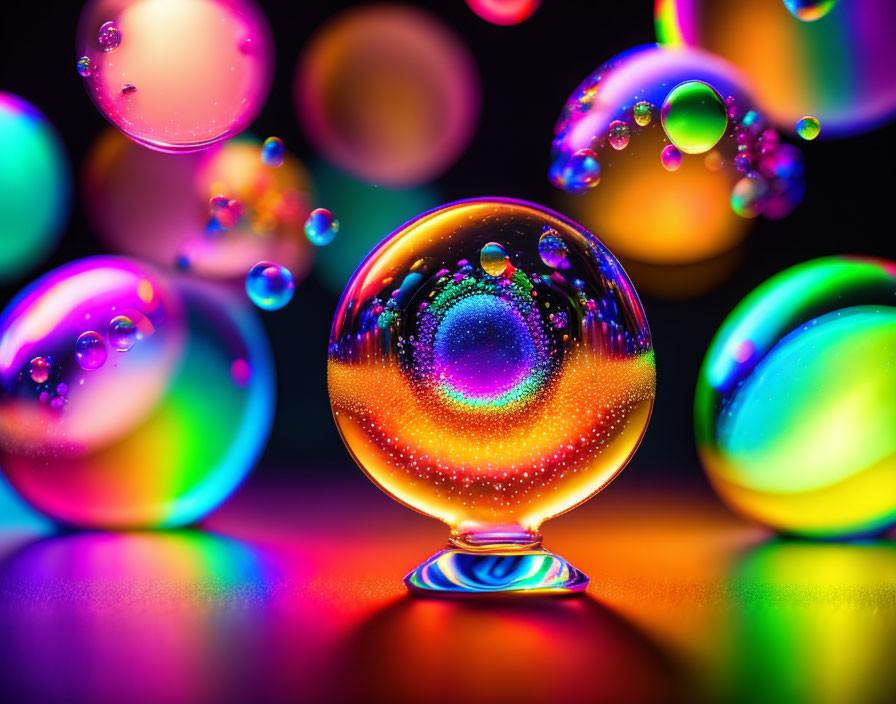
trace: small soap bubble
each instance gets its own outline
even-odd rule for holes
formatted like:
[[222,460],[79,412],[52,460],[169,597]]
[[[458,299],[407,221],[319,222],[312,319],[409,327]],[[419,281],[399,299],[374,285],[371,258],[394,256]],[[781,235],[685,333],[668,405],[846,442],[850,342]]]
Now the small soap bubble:
[[661,153],[661,162],[663,166],[667,171],[672,172],[677,171],[681,165],[683,157],[682,153],[672,144],[665,146]]
[[548,266],[552,268],[566,268],[564,264],[568,265],[567,259],[568,251],[567,247],[557,231],[553,228],[547,225],[543,227],[541,235],[538,242],[538,250],[541,260]]
[[77,62],[77,70],[80,76],[85,78],[91,76],[93,71],[92,63],[90,58],[86,56],[82,56]]
[[767,201],[768,191],[768,185],[765,179],[759,174],[751,173],[739,180],[732,189],[730,202],[732,210],[738,215],[745,218],[755,218],[763,212]]
[[101,49],[106,52],[111,51],[118,47],[121,42],[121,33],[116,23],[112,21],[108,21],[101,26],[98,33],[97,38],[98,43]]
[[559,183],[555,184],[560,186],[571,192],[582,192],[599,184],[600,180],[601,169],[597,154],[589,148],[582,148],[571,155],[562,170],[559,179]]
[[265,310],[279,310],[289,303],[293,296],[294,290],[294,282],[292,274],[286,267],[270,262],[259,262],[249,272],[246,279],[246,291],[251,301],[257,306]]
[[85,370],[95,370],[103,366],[107,358],[107,351],[105,342],[100,334],[94,331],[88,331],[81,334],[76,341],[75,346],[75,357],[80,367]]
[[36,383],[41,384],[48,380],[51,363],[49,359],[44,357],[39,356],[32,359],[29,364],[29,374],[32,380]]
[[495,242],[491,242],[482,247],[480,254],[480,263],[484,271],[491,276],[499,276],[504,273],[508,266],[509,262],[508,256],[504,248],[501,244]]
[[128,95],[136,92],[137,88],[131,84],[125,84],[121,89],[121,95]]
[[626,123],[620,120],[615,120],[609,124],[608,139],[611,146],[617,150],[623,150],[628,146],[630,138],[630,128]]
[[812,116],[803,116],[796,124],[796,133],[803,139],[809,141],[814,140],[820,133],[821,126],[819,120]]
[[128,316],[120,315],[112,319],[109,327],[108,338],[111,345],[114,349],[120,352],[124,352],[129,350],[136,344],[138,332],[135,324]]
[[328,209],[321,208],[317,208],[310,213],[305,223],[304,228],[307,239],[313,244],[317,246],[324,246],[332,242],[339,230],[339,223]]
[[284,144],[282,140],[276,137],[270,137],[263,143],[261,155],[261,160],[264,165],[273,168],[279,167],[283,164],[284,156]]
[[68,392],[68,385],[64,382],[58,384],[56,388],[56,393],[61,396],[65,396]]
[[654,105],[647,101],[640,101],[633,106],[633,118],[636,124],[643,127],[649,125],[653,118]]

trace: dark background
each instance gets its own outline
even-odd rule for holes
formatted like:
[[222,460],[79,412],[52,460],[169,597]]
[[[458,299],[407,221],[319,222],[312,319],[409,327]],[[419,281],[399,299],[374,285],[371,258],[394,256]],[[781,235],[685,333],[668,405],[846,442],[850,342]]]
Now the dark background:
[[[794,214],[780,222],[757,220],[740,267],[724,284],[704,295],[687,301],[667,301],[642,293],[657,352],[658,392],[655,413],[642,446],[626,473],[626,477],[684,479],[700,477],[691,424],[693,391],[699,366],[712,335],[731,308],[759,282],[792,264],[825,254],[858,253],[889,257],[896,255],[891,214],[896,200],[892,171],[896,130],[893,126],[847,140],[801,144],[806,161],[807,195]],[[482,115],[477,133],[461,160],[435,183],[446,202],[479,195],[506,195],[551,205],[553,193],[546,176],[553,123],[571,90],[598,65],[625,49],[655,40],[651,0],[620,2],[548,0],[525,23],[510,27],[493,26],[476,16],[462,0],[411,3],[428,8],[464,38],[478,62],[483,91]],[[337,300],[312,274],[298,288],[293,303],[282,311],[262,314],[276,357],[279,391],[275,427],[259,472],[338,478],[356,470],[342,446],[330,415],[326,388],[325,355],[331,317]],[[61,134],[77,176],[86,151],[106,123],[90,101],[75,70],[75,30],[82,3],[74,0],[35,3],[0,0],[1,90],[18,94],[42,110]],[[252,129],[257,136],[278,135],[303,162],[315,156],[296,121],[292,103],[292,82],[296,62],[306,41],[323,21],[354,3],[331,0],[265,0],[260,3],[270,19],[276,42],[277,68],[270,99]],[[0,301],[4,306],[21,286],[41,273],[72,259],[105,251],[89,229],[76,191],[73,215],[60,245],[39,270],[29,272],[18,285],[0,289]]]

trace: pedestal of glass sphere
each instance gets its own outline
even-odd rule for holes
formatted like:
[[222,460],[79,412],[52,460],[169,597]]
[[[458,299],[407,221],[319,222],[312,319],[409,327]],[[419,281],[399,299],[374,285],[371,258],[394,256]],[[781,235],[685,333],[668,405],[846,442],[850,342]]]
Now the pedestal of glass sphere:
[[451,544],[416,568],[404,580],[410,591],[439,595],[571,593],[584,590],[589,578],[541,545],[541,523],[582,503],[609,483],[633,454],[647,425],[655,392],[655,366],[647,321],[634,289],[614,258],[594,236],[576,224],[537,205],[509,199],[473,199],[444,206],[416,218],[389,236],[366,258],[345,289],[334,318],[328,355],[328,383],[335,420],[345,443],[359,465],[378,486],[401,503],[445,522],[451,528]]

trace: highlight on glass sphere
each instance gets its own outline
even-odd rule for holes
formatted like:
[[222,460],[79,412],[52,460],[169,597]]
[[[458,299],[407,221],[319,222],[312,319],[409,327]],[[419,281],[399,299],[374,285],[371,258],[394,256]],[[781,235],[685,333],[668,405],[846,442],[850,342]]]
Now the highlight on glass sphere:
[[257,117],[267,97],[273,72],[273,41],[266,17],[252,0],[89,0],[82,13],[77,33],[77,71],[83,78],[88,93],[100,112],[126,135],[144,146],[166,152],[187,152],[201,149],[240,133]]
[[139,261],[120,257],[96,257],[74,261],[48,273],[25,288],[0,317],[0,469],[15,489],[32,505],[60,523],[83,527],[130,528],[182,525],[201,518],[225,500],[246,478],[267,439],[272,419],[274,388],[271,355],[263,328],[230,291],[181,277],[174,279]]
[[321,208],[317,208],[310,213],[305,223],[304,229],[306,236],[311,243],[317,246],[324,246],[330,244],[335,238],[339,230],[339,223],[328,209]]
[[474,199],[446,205],[417,217],[390,235],[367,257],[347,286],[334,316],[328,356],[328,384],[335,421],[352,456],[375,483],[396,500],[449,524],[453,547],[434,556],[405,578],[409,589],[427,592],[580,591],[588,579],[564,560],[540,548],[540,524],[590,498],[616,476],[636,449],[648,423],[655,391],[655,365],[647,321],[632,285],[614,258],[594,236],[570,220],[534,204],[510,199]]
[[[760,215],[777,220],[794,210],[804,192],[802,157],[797,148],[783,142],[751,100],[744,78],[728,63],[703,51],[646,45],[622,53],[599,67],[571,94],[556,124],[549,173],[551,182],[566,193],[558,199],[574,218],[599,235],[635,271],[635,280],[656,294],[672,297],[704,292],[729,272],[729,262],[750,228],[748,220]],[[681,289],[666,273],[677,268],[684,272]]]
[[529,18],[541,6],[541,0],[466,0],[468,6],[481,18],[495,25],[506,26],[518,24]]
[[293,87],[298,119],[310,141],[325,159],[367,183],[406,188],[431,181],[453,165],[469,145],[479,116],[480,88],[477,69],[471,53],[457,34],[431,14],[415,7],[383,4],[353,8],[328,21],[311,39],[298,64]]
[[259,262],[248,272],[245,285],[247,294],[251,301],[258,307],[265,310],[277,310],[282,308],[290,302],[294,294],[294,282],[292,274],[287,268],[271,262]]
[[230,281],[242,286],[247,271],[260,260],[276,261],[292,271],[297,281],[302,281],[310,268],[314,248],[307,242],[303,229],[309,210],[311,182],[305,167],[286,151],[281,166],[272,169],[261,162],[262,142],[244,135],[200,153],[173,155],[145,150],[110,128],[99,137],[85,160],[83,183],[85,210],[93,229],[113,251],[136,256],[166,267],[174,267],[202,278]]
[[18,96],[0,91],[0,214],[0,285],[20,278],[52,252],[67,222],[71,196],[71,178],[67,156],[58,135],[44,115],[32,105]]
[[803,115],[814,115],[824,126],[824,137],[849,137],[871,130],[896,117],[896,42],[892,42],[892,29],[896,24],[896,4],[889,0],[851,0],[847,2],[786,0],[655,0],[656,38],[665,45],[697,47],[716,53],[742,70],[752,83],[757,102],[778,128],[791,131]]
[[717,492],[734,510],[782,532],[814,537],[831,538],[879,533],[896,522],[896,435],[891,431],[896,420],[896,305],[896,263],[878,259],[839,256],[813,260],[782,271],[755,289],[730,313],[713,340],[700,370],[695,406],[697,444],[705,470]]

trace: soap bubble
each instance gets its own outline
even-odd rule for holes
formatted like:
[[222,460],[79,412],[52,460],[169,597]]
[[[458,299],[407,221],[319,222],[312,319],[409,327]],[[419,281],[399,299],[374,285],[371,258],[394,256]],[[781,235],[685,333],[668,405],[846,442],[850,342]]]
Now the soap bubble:
[[[229,291],[181,278],[175,280],[136,260],[114,257],[94,257],[69,263],[31,283],[0,315],[0,468],[19,493],[38,509],[60,522],[85,527],[126,528],[181,525],[198,519],[220,504],[244,479],[264,445],[271,422],[273,387],[270,353],[262,327]],[[123,315],[138,329],[139,344],[98,364],[101,337]],[[252,372],[248,384],[238,385],[231,378],[231,365],[238,359],[246,360]],[[52,361],[39,385],[27,373],[36,356]]]
[[892,29],[896,24],[896,4],[890,0],[851,0],[839,3],[786,0],[786,4],[815,10],[815,21],[797,21],[780,0],[656,0],[655,7],[657,35],[661,43],[676,46],[701,47],[729,61],[744,72],[752,83],[756,99],[770,119],[780,128],[790,130],[803,115],[814,115],[824,125],[826,137],[851,137],[875,128],[896,116],[896,43],[892,39]]
[[51,253],[68,220],[70,206],[71,184],[68,161],[63,145],[47,119],[31,104],[12,94],[0,92],[0,215],[0,285],[20,278]]
[[794,17],[805,22],[812,22],[822,18],[830,12],[838,1],[836,0],[784,0],[784,4]]
[[265,310],[277,310],[282,308],[291,301],[294,293],[294,281],[291,272],[285,267],[269,262],[259,262],[248,272],[245,285],[248,296],[255,305]]
[[541,259],[544,264],[552,268],[566,269],[570,267],[567,259],[568,249],[561,236],[554,228],[549,225],[545,225],[539,238],[538,245],[538,252]]
[[124,352],[129,350],[136,344],[139,334],[135,324],[128,316],[120,315],[112,319],[109,326],[108,338],[112,348],[120,352]]
[[261,160],[264,165],[272,168],[276,168],[282,165],[284,157],[284,145],[282,140],[276,137],[270,137],[264,141],[262,148]]
[[431,14],[418,8],[393,5],[376,5],[349,9],[326,23],[313,35],[297,67],[294,88],[296,110],[300,123],[310,140],[325,158],[365,182],[396,187],[416,186],[438,177],[462,155],[472,137],[479,114],[480,88],[474,60],[461,38]]
[[339,230],[339,223],[328,209],[321,208],[317,208],[310,213],[305,223],[304,228],[305,234],[308,240],[313,244],[317,246],[324,246],[330,244],[336,236]]
[[[89,60],[92,70],[83,80],[88,93],[99,111],[126,135],[143,145],[160,151],[181,152],[198,150],[238,134],[254,120],[266,99],[271,82],[273,45],[267,21],[253,0],[181,0],[172,3],[155,0],[90,0],[81,16],[77,38],[78,55]],[[252,51],[243,51],[246,40],[251,40]]]
[[229,281],[241,288],[247,271],[260,260],[275,260],[288,267],[299,281],[308,273],[313,252],[302,231],[309,209],[311,183],[306,169],[287,152],[282,166],[273,170],[263,165],[259,157],[262,142],[242,136],[197,154],[165,155],[142,148],[110,129],[99,138],[87,157],[83,180],[87,215],[94,229],[110,248],[204,278]]
[[88,331],[81,334],[75,342],[75,358],[78,364],[82,369],[91,371],[100,368],[106,361],[108,354],[105,342],[102,336],[98,333],[94,331]]
[[[496,531],[510,540],[535,533],[543,521],[574,506],[602,489],[622,468],[639,443],[652,407],[655,385],[654,359],[646,318],[633,288],[614,258],[595,237],[572,222],[537,205],[509,199],[478,199],[452,203],[420,216],[395,231],[366,258],[346,288],[336,312],[329,346],[328,385],[336,422],[352,454],[376,484],[400,501],[449,524],[456,541],[472,541]],[[540,243],[546,231],[563,243],[567,265],[563,270],[544,264]],[[483,269],[480,254],[500,244],[509,261],[498,276]]]
[[42,384],[47,381],[52,364],[50,360],[44,357],[36,357],[29,362],[29,376],[36,384]]
[[[707,53],[688,49],[676,50],[650,45],[629,50],[599,67],[571,94],[555,127],[549,174],[550,182],[570,195],[561,196],[562,208],[599,235],[622,257],[637,281],[659,295],[675,297],[703,293],[731,271],[729,254],[736,252],[749,228],[746,211],[733,207],[734,186],[745,176],[756,173],[768,182],[770,195],[753,204],[769,206],[757,213],[770,218],[784,217],[795,208],[803,194],[803,170],[776,167],[794,158],[791,145],[784,144],[753,103],[738,72],[731,65]],[[682,277],[668,277],[673,266],[681,269]]]
[[820,133],[821,129],[819,121],[815,118],[811,116],[803,116],[797,123],[795,129],[796,133],[802,138],[808,141],[814,140]]
[[504,248],[500,243],[490,242],[483,246],[480,252],[480,265],[485,272],[490,275],[495,277],[500,276],[508,269],[509,263],[509,259]]
[[78,73],[82,77],[89,77],[92,73],[92,63],[89,57],[84,56],[79,58],[76,65]]
[[518,24],[529,18],[540,6],[542,0],[466,0],[469,7],[481,18],[495,25],[506,26]]
[[890,489],[896,471],[896,435],[891,431],[896,420],[896,367],[891,363],[896,349],[896,262],[842,256],[812,260],[779,273],[753,291],[728,316],[710,346],[700,372],[695,405],[696,435],[701,458],[715,489],[735,510],[781,531],[816,537],[833,537],[879,532],[896,522],[896,501]]

